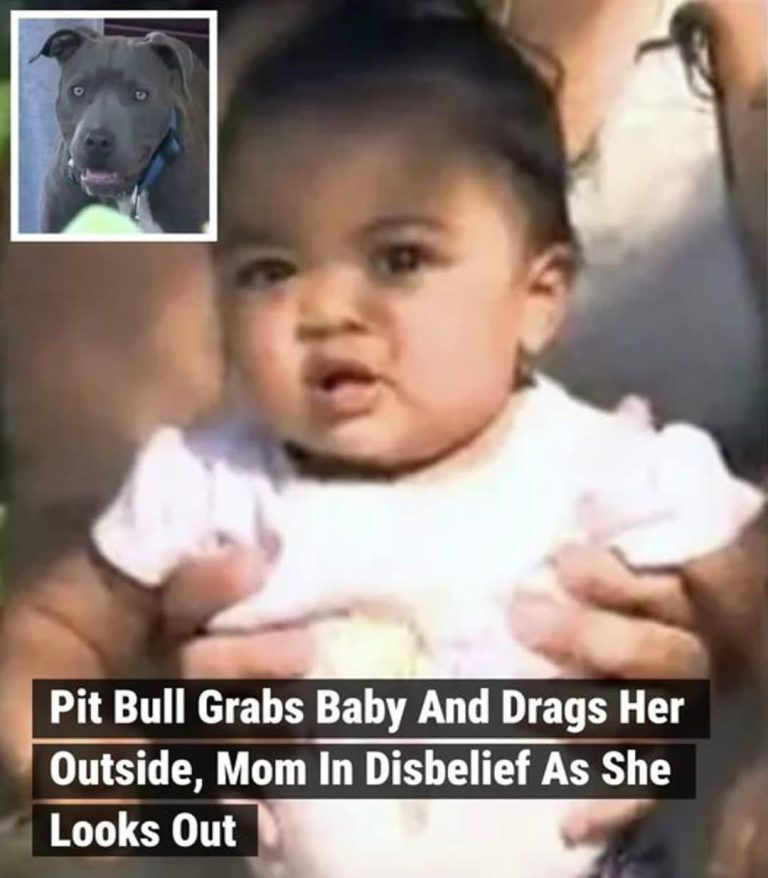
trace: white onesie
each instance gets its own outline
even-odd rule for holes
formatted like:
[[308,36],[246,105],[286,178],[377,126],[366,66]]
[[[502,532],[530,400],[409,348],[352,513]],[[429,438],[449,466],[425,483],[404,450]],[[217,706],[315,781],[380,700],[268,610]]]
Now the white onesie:
[[[547,565],[555,551],[568,543],[590,541],[617,549],[633,567],[677,565],[727,545],[757,514],[763,502],[757,490],[731,477],[711,439],[693,427],[677,424],[658,431],[635,412],[606,413],[577,401],[548,379],[539,378],[518,406],[502,414],[503,440],[487,458],[466,470],[432,481],[415,478],[376,482],[323,481],[299,477],[277,443],[253,423],[235,421],[199,433],[161,429],[141,452],[119,495],[94,526],[96,548],[116,567],[147,586],[160,586],[179,563],[207,552],[220,537],[255,547],[277,539],[281,549],[263,590],[216,616],[211,626],[218,630],[250,630],[259,625],[290,621],[317,609],[342,609],[365,602],[387,607],[415,633],[411,657],[373,645],[372,627],[360,626],[355,646],[356,618],[325,624],[315,676],[386,677],[411,672],[430,677],[504,678],[553,676],[560,671],[513,640],[506,625],[510,597],[519,585],[557,590]],[[572,801],[508,800],[432,800],[415,824],[398,800],[275,802],[275,814],[282,833],[288,875],[303,878],[449,878],[506,873],[519,878],[581,878],[600,852],[594,847],[565,848],[559,829]]]

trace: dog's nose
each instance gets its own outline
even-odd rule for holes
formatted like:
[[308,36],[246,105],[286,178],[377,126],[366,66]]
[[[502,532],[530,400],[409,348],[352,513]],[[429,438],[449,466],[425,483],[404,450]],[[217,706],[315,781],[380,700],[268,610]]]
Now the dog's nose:
[[85,140],[85,146],[89,159],[105,159],[112,153],[114,146],[114,137],[110,132],[104,129],[95,129],[87,133]]

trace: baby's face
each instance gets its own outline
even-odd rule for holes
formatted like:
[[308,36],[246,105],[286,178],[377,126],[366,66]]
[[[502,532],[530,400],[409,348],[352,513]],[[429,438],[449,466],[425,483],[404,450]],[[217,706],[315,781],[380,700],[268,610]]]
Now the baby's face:
[[494,174],[452,148],[435,125],[397,117],[395,125],[337,114],[297,111],[246,124],[233,145],[221,183],[221,242],[217,251],[228,339],[248,400],[279,436],[313,454],[388,470],[438,459],[481,434],[508,402],[519,344],[541,346],[556,307],[555,296],[536,279],[521,206]]

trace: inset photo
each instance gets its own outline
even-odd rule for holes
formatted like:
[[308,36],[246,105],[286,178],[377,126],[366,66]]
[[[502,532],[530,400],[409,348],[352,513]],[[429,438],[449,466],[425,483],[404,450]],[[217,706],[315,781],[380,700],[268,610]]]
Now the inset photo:
[[12,133],[11,152],[11,241],[172,240],[216,240],[217,19],[215,11],[186,12],[109,10],[104,12],[60,11],[12,11],[11,46]]

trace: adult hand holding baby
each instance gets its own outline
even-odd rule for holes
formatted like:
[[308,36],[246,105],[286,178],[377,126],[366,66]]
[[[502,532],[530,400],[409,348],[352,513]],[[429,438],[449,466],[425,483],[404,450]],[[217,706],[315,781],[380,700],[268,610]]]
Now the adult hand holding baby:
[[614,552],[585,546],[565,548],[557,558],[558,579],[572,601],[556,600],[539,590],[527,592],[522,588],[515,597],[511,615],[514,633],[529,646],[559,663],[576,667],[592,675],[630,679],[714,677],[714,682],[727,691],[740,682],[755,680],[760,671],[766,624],[764,583],[766,572],[765,522],[758,522],[732,547],[686,565],[685,574],[678,571],[637,573],[629,569]]
[[[570,601],[548,599],[539,593],[521,591],[509,617],[514,633],[539,652],[563,665],[576,666],[593,677],[651,678],[708,677],[711,657],[704,638],[696,628],[697,616],[693,601],[680,574],[640,574],[630,571],[614,554],[601,549],[577,548],[565,550],[558,559],[558,574]],[[183,676],[190,678],[220,678],[301,677],[309,672],[313,663],[313,638],[311,620],[299,625],[266,629],[253,634],[202,635],[203,626],[217,611],[252,592],[254,561],[245,550],[232,547],[220,551],[215,558],[188,563],[177,571],[166,590],[164,612],[168,632],[175,639],[176,655]],[[565,831],[571,843],[602,839],[633,822],[651,807],[651,803],[637,800],[608,800],[576,810]]]
[[[765,611],[762,586],[766,551],[760,523],[734,549],[689,565],[685,579],[679,572],[634,573],[611,551],[587,547],[568,547],[557,557],[557,574],[570,601],[556,600],[539,590],[518,590],[509,618],[515,635],[529,646],[561,664],[576,667],[593,676],[631,679],[707,677],[712,672],[725,686],[755,675],[759,667]],[[189,563],[178,569],[164,592],[163,612],[167,632],[174,641],[184,677],[298,677],[307,674],[313,662],[312,623],[266,629],[252,634],[202,635],[206,623],[215,613],[253,592],[252,572],[258,563],[246,550],[231,546],[221,549],[214,557]]]
[[175,649],[174,657],[184,678],[296,678],[308,673],[312,663],[312,631],[309,623],[263,630],[247,634],[202,634],[205,625],[216,613],[253,592],[253,571],[263,566],[263,560],[244,548],[226,544],[215,555],[182,565],[170,579],[164,593],[162,613],[166,631]]
[[[633,679],[709,677],[709,653],[703,639],[694,627],[695,612],[679,573],[634,573],[611,551],[587,546],[575,546],[564,549],[556,559],[557,578],[564,590],[566,599],[537,590],[521,590],[514,595],[510,618],[514,635],[531,648],[559,664],[589,676]],[[571,844],[598,841],[639,819],[653,807],[653,799],[607,799],[586,803],[572,811],[562,831]]]
[[[635,678],[701,677],[709,674],[709,651],[695,627],[695,611],[680,574],[634,574],[609,551],[587,548],[566,549],[558,559],[558,572],[563,586],[573,600],[564,602],[535,591],[521,590],[514,602],[510,620],[515,634],[530,646],[561,664],[575,665],[593,676]],[[244,549],[229,547],[212,558],[186,563],[171,579],[164,595],[165,628],[176,644],[178,660],[185,677],[298,677],[307,673],[312,663],[312,632],[310,623],[266,629],[252,634],[202,635],[205,623],[220,610],[252,592],[252,560]]]
[[[625,679],[694,678],[712,677],[715,689],[726,694],[741,684],[758,688],[764,672],[766,618],[765,585],[768,550],[765,538],[765,521],[758,521],[733,547],[695,561],[682,572],[637,573],[625,566],[617,555],[601,549],[582,546],[565,549],[557,559],[558,578],[570,600],[559,599],[541,592],[520,590],[515,596],[511,617],[514,634],[531,648],[562,664],[590,675]],[[727,801],[725,818],[716,846],[713,875],[754,875],[740,866],[752,857],[765,864],[768,855],[757,851],[760,833],[755,830],[747,844],[743,832],[733,833],[730,817],[745,812],[743,790],[752,790],[766,769],[748,766]],[[652,808],[652,800],[606,800],[575,809],[563,831],[572,844],[598,839],[623,828]],[[753,813],[744,826],[751,826],[757,819]]]

